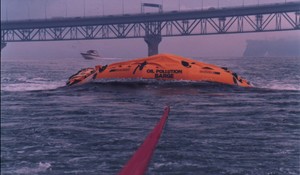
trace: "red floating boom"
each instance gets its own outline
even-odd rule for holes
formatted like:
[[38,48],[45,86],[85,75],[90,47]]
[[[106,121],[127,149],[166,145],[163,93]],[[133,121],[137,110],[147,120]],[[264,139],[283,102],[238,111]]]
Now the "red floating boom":
[[160,120],[156,125],[154,129],[151,132],[146,138],[143,143],[119,173],[119,175],[143,175],[146,171],[150,162],[151,158],[153,154],[162,132],[165,124],[167,120],[170,109],[169,107],[165,107],[163,116],[162,116]]

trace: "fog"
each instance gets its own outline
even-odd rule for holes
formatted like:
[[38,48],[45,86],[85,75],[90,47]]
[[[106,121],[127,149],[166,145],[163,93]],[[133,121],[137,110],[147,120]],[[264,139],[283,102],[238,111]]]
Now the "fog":
[[[154,0],[150,1],[144,0],[53,0],[1,0],[1,21],[32,19],[48,19],[57,17],[96,16],[119,14],[132,14],[141,12],[141,3],[149,2],[163,4],[163,11],[179,11],[212,8],[221,8],[251,5],[261,5],[270,3],[299,2],[299,0],[202,0]],[[1,57],[10,58],[16,57],[27,58],[36,58],[71,57],[80,57],[79,53],[91,49],[98,50],[103,57],[124,57],[128,58],[143,57],[147,55],[147,46],[143,39],[139,39],[125,39],[103,40],[69,41],[28,42],[24,42],[8,43],[6,47],[1,51]],[[204,57],[224,56],[229,57],[242,56],[245,49],[247,40],[261,40],[296,39],[300,41],[300,31],[286,31],[284,32],[275,32],[242,34],[214,35],[204,36],[163,37],[162,41],[159,46],[159,53],[172,53],[189,57]],[[152,12],[151,9],[145,9]]]

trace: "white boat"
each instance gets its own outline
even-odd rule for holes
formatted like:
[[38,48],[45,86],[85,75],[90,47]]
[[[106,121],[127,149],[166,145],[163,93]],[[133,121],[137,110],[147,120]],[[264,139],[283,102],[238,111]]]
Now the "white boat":
[[85,53],[81,53],[82,56],[86,59],[99,59],[100,57],[97,51],[95,50],[89,50]]

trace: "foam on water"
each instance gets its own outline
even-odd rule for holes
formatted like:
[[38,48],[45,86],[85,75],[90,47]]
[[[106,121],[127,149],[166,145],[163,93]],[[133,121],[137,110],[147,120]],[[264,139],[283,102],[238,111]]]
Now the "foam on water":
[[6,91],[14,92],[19,91],[28,91],[45,90],[50,90],[65,86],[65,82],[61,81],[51,81],[46,79],[40,78],[26,79],[22,78],[22,82],[6,84],[1,84],[1,90]]
[[278,81],[272,80],[274,81],[271,81],[267,83],[258,83],[260,84],[255,87],[259,87],[264,89],[281,90],[291,90],[300,91],[300,82],[296,83],[298,82],[292,82],[286,83]]
[[298,84],[269,84],[271,85],[266,85],[265,88],[276,90],[295,90],[300,91],[300,84],[296,85]]
[[13,173],[20,174],[35,174],[43,172],[46,172],[48,169],[51,170],[51,164],[47,162],[43,163],[44,162],[39,162],[39,164],[37,166],[33,167],[23,167],[19,169],[18,169]]

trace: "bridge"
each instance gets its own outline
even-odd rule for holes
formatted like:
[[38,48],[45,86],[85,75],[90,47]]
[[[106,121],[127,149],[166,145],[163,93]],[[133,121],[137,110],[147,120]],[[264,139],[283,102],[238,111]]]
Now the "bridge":
[[183,11],[178,11],[151,13],[147,13],[124,15],[115,15],[94,17],[59,18],[32,20],[10,21],[5,21],[1,22],[1,45],[11,42],[51,41],[76,40],[114,39],[139,38],[143,38],[148,46],[148,55],[153,55],[158,53],[158,47],[163,37],[189,36],[200,35],[225,34],[281,31],[296,30],[300,30],[300,2],[285,3],[251,6],[224,8],[212,8],[203,10]]

